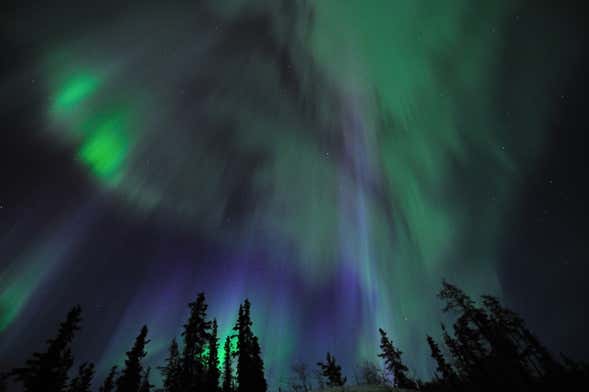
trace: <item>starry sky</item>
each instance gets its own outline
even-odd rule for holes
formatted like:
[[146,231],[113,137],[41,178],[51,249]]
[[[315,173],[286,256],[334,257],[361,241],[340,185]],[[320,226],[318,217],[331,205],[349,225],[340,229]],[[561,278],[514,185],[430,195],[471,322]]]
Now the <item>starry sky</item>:
[[377,328],[383,327],[403,351],[412,371],[425,378],[432,374],[424,334],[438,335],[442,308],[435,295],[444,277],[474,295],[491,292],[520,313],[552,350],[588,359],[589,345],[583,337],[588,322],[586,220],[587,66],[585,21],[575,1],[499,0],[493,2],[404,0],[236,0],[200,2],[85,2],[15,3],[2,13],[0,71],[0,366],[15,366],[40,345],[70,306],[80,303],[84,310],[83,329],[75,342],[76,359],[96,361],[99,375],[119,361],[144,322],[150,327],[149,364],[160,364],[171,338],[179,334],[189,303],[199,291],[207,292],[210,315],[219,319],[221,337],[230,333],[239,303],[248,296],[253,304],[254,331],[260,336],[268,379],[279,386],[294,361],[314,363],[331,350],[348,371],[364,359],[374,360],[378,349]]

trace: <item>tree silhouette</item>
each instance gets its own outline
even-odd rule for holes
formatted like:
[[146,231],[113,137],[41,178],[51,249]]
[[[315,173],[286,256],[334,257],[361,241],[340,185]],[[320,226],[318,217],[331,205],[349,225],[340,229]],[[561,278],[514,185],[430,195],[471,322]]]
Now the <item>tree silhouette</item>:
[[469,318],[464,314],[457,319],[454,325],[454,333],[458,343],[458,347],[461,353],[461,356],[465,362],[464,366],[471,378],[486,379],[489,375],[488,364],[486,360],[489,354],[488,344],[483,341],[483,337],[481,331],[477,327],[472,325]]
[[237,333],[237,376],[238,386],[237,390],[240,392],[265,392],[267,388],[266,381],[264,375],[264,366],[261,356],[261,352],[257,337],[253,333],[250,313],[251,303],[246,299],[239,309],[237,322],[234,329]]
[[117,372],[117,366],[112,366],[110,371],[99,390],[99,392],[111,392],[114,390],[115,384],[115,379]]
[[178,345],[176,339],[173,339],[170,346],[168,358],[166,360],[166,365],[160,369],[163,376],[163,385],[166,392],[182,392],[182,362],[180,357]]
[[530,364],[525,355],[519,348],[520,344],[514,330],[519,321],[515,314],[500,306],[496,298],[488,296],[482,300],[487,309],[477,306],[471,298],[455,286],[444,281],[439,295],[446,303],[444,311],[453,311],[458,314],[454,327],[455,339],[449,339],[451,352],[456,355],[460,364],[459,368],[463,376],[467,378],[471,384],[492,388],[527,388],[532,379],[529,370]]
[[443,339],[445,344],[450,352],[451,355],[454,360],[454,365],[458,370],[458,372],[461,377],[465,377],[468,375],[468,371],[465,360],[463,356],[462,352],[456,339],[452,338],[448,332],[445,325],[442,322],[441,327],[443,334]]
[[483,304],[496,330],[510,345],[512,355],[519,358],[523,366],[536,375],[541,377],[563,371],[562,366],[527,328],[523,319],[514,312],[501,305],[497,298],[489,295],[482,296]]
[[182,334],[184,341],[184,348],[182,360],[182,385],[184,389],[202,389],[206,384],[206,377],[203,357],[203,353],[206,345],[209,341],[210,335],[211,322],[206,320],[208,306],[206,302],[204,293],[199,293],[195,301],[189,303],[190,313],[189,320],[184,326],[184,330]]
[[61,392],[65,389],[68,379],[68,372],[73,363],[73,360],[70,346],[76,331],[80,330],[81,314],[81,310],[80,306],[76,306],[71,309],[67,315],[66,320],[61,323],[56,337],[47,341],[48,347],[46,352],[42,353],[33,353],[32,358],[26,361],[26,367],[14,369],[11,374],[15,376],[16,380],[23,383],[24,392]]
[[147,326],[143,326],[140,333],[136,338],[135,342],[131,350],[126,353],[127,357],[125,361],[125,367],[122,371],[122,373],[116,383],[117,387],[117,392],[138,392],[141,385],[143,373],[142,360],[146,355],[145,346],[150,341],[146,339],[148,331]]
[[384,359],[387,370],[393,374],[393,385],[399,388],[415,388],[416,383],[408,377],[407,373],[408,369],[401,360],[402,351],[396,349],[387,336],[386,332],[382,329],[378,329],[381,336],[381,342],[380,344],[381,352],[378,356]]
[[[434,391],[560,390],[574,390],[574,386],[587,384],[589,377],[589,366],[564,356],[558,361],[526,326],[522,318],[502,305],[496,297],[482,296],[482,302],[477,303],[456,286],[444,282],[439,297],[445,301],[445,310],[453,312],[454,321],[451,332],[442,324],[442,336],[446,349],[442,349],[431,336],[426,336],[432,357],[437,365],[435,378],[426,384],[412,380],[408,375],[408,369],[402,361],[402,352],[393,345],[384,330],[380,329],[380,357],[384,359],[387,371],[393,374],[393,386],[408,389],[415,388]],[[190,303],[190,318],[184,326],[183,336],[185,345],[181,354],[177,341],[173,338],[165,365],[161,367],[164,392],[219,392],[219,379],[218,326],[216,320],[206,321],[206,306],[204,294],[199,294],[194,302]],[[85,363],[80,366],[76,375],[68,382],[68,375],[73,363],[71,345],[75,334],[79,329],[81,310],[76,305],[61,323],[56,337],[48,340],[46,352],[33,354],[24,367],[0,374],[0,392],[7,389],[6,378],[11,377],[22,384],[24,392],[90,392],[94,369],[93,364]],[[250,303],[247,299],[240,305],[237,321],[234,327],[235,335],[227,336],[224,343],[222,392],[265,392],[267,387],[259,342],[252,329]],[[154,386],[149,383],[150,368],[143,370],[142,361],[146,355],[147,329],[144,325],[126,357],[124,368],[117,379],[117,366],[112,367],[99,392],[150,392]],[[334,357],[328,352],[325,363],[318,363],[318,384],[320,388],[327,386],[342,386],[346,381]],[[310,388],[305,366],[293,367],[300,379],[290,384],[293,391],[307,392]],[[361,368],[361,379],[370,384],[385,382],[374,365],[368,364]],[[233,357],[237,358],[237,388],[234,384]],[[232,338],[236,338],[237,350],[232,352]]]
[[586,369],[580,372],[573,371],[571,367],[565,366],[555,359],[550,353],[528,329],[523,320],[514,312],[503,306],[496,297],[486,295],[481,297],[482,307],[457,287],[444,281],[439,296],[445,303],[444,312],[453,311],[455,318],[453,329],[453,337],[442,323],[443,340],[453,361],[452,365],[446,363],[437,344],[428,336],[428,342],[432,351],[432,356],[436,361],[441,379],[430,382],[428,388],[447,388],[450,384],[453,390],[478,390],[485,391],[508,390],[562,390],[569,389],[580,382],[585,383],[589,375]]
[[207,385],[208,391],[213,392],[219,390],[219,384],[220,374],[218,366],[219,365],[218,350],[218,343],[217,330],[218,328],[216,319],[214,319],[212,323],[212,330],[209,341],[209,355],[207,360],[208,364],[207,369]]
[[79,368],[78,375],[71,380],[68,392],[90,392],[91,388],[92,380],[95,372],[93,363],[83,363]]
[[342,377],[341,368],[336,362],[336,358],[328,352],[326,355],[326,363],[318,362],[317,364],[321,371],[322,376],[327,380],[326,385],[329,387],[343,386],[346,382],[346,377]]
[[450,381],[454,384],[456,380],[456,375],[454,371],[451,366],[447,363],[445,358],[438,345],[431,336],[427,335],[427,341],[431,351],[431,356],[435,361],[437,365],[436,371],[440,374],[442,379]]
[[234,389],[232,364],[231,341],[231,337],[227,336],[225,340],[224,347],[223,373],[222,392],[232,392]]

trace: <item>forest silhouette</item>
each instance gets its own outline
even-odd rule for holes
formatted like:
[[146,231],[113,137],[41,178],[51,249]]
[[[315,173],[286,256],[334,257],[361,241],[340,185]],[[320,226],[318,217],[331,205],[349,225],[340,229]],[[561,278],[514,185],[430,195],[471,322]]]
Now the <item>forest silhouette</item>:
[[[227,337],[221,347],[217,333],[218,327],[216,319],[208,320],[205,293],[200,293],[189,305],[189,318],[183,326],[180,342],[175,338],[171,341],[165,363],[156,369],[162,374],[162,386],[157,388],[149,382],[152,369],[144,365],[143,360],[149,349],[148,326],[143,326],[131,346],[121,367],[112,366],[104,380],[95,380],[94,364],[86,362],[73,370],[74,359],[71,346],[76,334],[81,328],[82,308],[75,305],[60,324],[56,336],[47,340],[45,351],[33,353],[22,367],[6,370],[0,374],[0,392],[11,390],[31,392],[266,392],[269,388],[265,378],[262,352],[257,336],[253,333],[250,302],[247,298],[239,307],[232,335]],[[557,359],[526,326],[521,317],[501,304],[496,297],[484,295],[477,302],[456,286],[444,281],[438,296],[445,304],[444,310],[454,321],[450,328],[442,323],[442,342],[437,342],[430,336],[425,336],[435,365],[435,372],[432,378],[426,381],[411,377],[409,369],[402,361],[403,352],[396,347],[384,329],[380,329],[380,355],[384,369],[373,362],[366,362],[355,368],[355,385],[379,385],[383,388],[432,391],[468,391],[563,390],[586,384],[589,378],[589,365],[575,361],[562,354]],[[279,391],[305,392],[327,388],[344,389],[348,381],[333,355],[328,352],[324,362],[319,362],[313,371],[301,362],[292,366],[293,375],[286,386],[276,386]]]

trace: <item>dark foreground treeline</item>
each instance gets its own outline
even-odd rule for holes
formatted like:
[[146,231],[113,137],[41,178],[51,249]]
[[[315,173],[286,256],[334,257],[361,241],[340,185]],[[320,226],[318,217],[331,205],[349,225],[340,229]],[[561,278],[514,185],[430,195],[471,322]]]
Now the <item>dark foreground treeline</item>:
[[[445,282],[439,296],[446,304],[444,311],[453,313],[455,320],[451,333],[442,323],[443,348],[428,335],[427,340],[437,367],[433,379],[426,382],[410,377],[408,369],[402,361],[402,352],[394,346],[384,330],[379,330],[381,336],[379,357],[384,360],[385,368],[384,373],[376,365],[368,363],[360,367],[360,377],[356,374],[357,383],[382,384],[408,389],[436,391],[463,391],[562,390],[586,384],[589,379],[589,369],[586,364],[575,362],[565,356],[558,360],[532,334],[518,315],[501,305],[496,297],[482,295],[480,305],[455,286]],[[205,297],[202,293],[189,305],[190,314],[183,330],[180,344],[173,338],[165,365],[158,368],[163,377],[163,388],[155,390],[150,383],[150,368],[145,368],[142,363],[148,342],[146,325],[142,328],[126,357],[123,368],[113,366],[107,377],[98,384],[101,392],[265,392],[267,387],[260,347],[257,337],[253,334],[249,303],[247,299],[240,305],[233,335],[226,338],[221,349],[218,341],[216,320],[208,320]],[[74,363],[71,346],[75,333],[80,329],[81,309],[77,305],[68,314],[66,319],[61,323],[56,337],[48,340],[46,351],[32,354],[23,367],[13,369],[0,374],[0,392],[4,392],[9,382],[25,392],[89,392],[93,390],[94,367],[93,363],[83,363],[74,373],[71,369]],[[315,374],[318,382],[312,383],[304,363],[293,366],[295,375],[286,388],[295,392],[308,392],[314,386],[319,388],[344,386],[347,380],[333,356],[327,352],[326,362],[319,362]],[[220,362],[219,349],[224,353]]]
[[431,381],[425,382],[411,379],[407,374],[408,369],[401,361],[401,352],[392,345],[384,331],[380,330],[382,355],[388,370],[394,374],[394,385],[402,388],[438,391],[535,391],[548,390],[559,391],[588,384],[589,378],[589,368],[587,364],[575,362],[562,354],[560,360],[554,357],[526,326],[524,322],[517,314],[501,305],[497,298],[490,296],[481,296],[480,306],[456,286],[444,282],[438,297],[445,302],[444,312],[452,312],[455,317],[452,334],[442,323],[443,348],[431,337],[427,335],[427,341],[431,350],[431,355],[436,364],[436,373]]
[[[220,361],[216,319],[207,320],[207,306],[204,293],[200,293],[194,302],[189,303],[190,315],[183,327],[181,346],[174,338],[171,343],[165,365],[158,368],[163,377],[163,388],[157,391],[174,392],[221,392],[267,391],[264,369],[258,338],[253,334],[250,313],[250,302],[246,299],[239,309],[236,323],[233,328],[234,334],[226,339],[223,347],[224,353],[223,364]],[[80,366],[76,374],[70,377],[73,360],[71,346],[75,333],[80,329],[81,317],[81,308],[77,305],[68,314],[66,320],[61,323],[56,337],[47,341],[46,351],[39,353],[33,353],[22,368],[16,368],[4,373],[0,377],[0,392],[5,392],[8,382],[19,384],[24,392],[89,392],[93,390],[94,367],[93,363],[85,363]],[[106,378],[97,389],[101,392],[156,392],[149,380],[151,369],[143,367],[142,360],[147,355],[146,348],[149,342],[147,326],[143,326],[133,345],[126,355],[124,366],[120,370],[114,365]],[[236,347],[232,348],[232,341],[236,343]],[[223,372],[218,369],[221,364]]]

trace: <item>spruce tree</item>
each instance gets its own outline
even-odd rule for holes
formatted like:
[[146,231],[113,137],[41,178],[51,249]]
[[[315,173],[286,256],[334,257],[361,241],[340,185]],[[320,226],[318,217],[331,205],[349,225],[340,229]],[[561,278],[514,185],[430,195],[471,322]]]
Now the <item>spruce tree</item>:
[[459,377],[464,378],[468,378],[470,373],[469,366],[466,360],[463,355],[461,348],[457,340],[450,336],[445,326],[442,322],[441,327],[443,334],[444,343],[448,348],[450,354],[454,360],[454,365],[458,372]]
[[163,377],[163,385],[166,392],[182,392],[182,362],[180,357],[178,345],[176,339],[173,339],[170,346],[169,352],[169,356],[166,360],[166,364],[161,370]]
[[209,355],[207,361],[207,374],[208,384],[207,382],[208,391],[212,392],[216,392],[219,388],[219,384],[220,374],[218,366],[219,365],[218,350],[218,343],[217,330],[218,328],[216,319],[214,319],[212,325],[212,331],[210,336],[209,345]]
[[416,384],[415,381],[411,380],[407,374],[408,368],[403,363],[401,358],[402,352],[394,347],[394,346],[387,336],[386,332],[379,328],[379,332],[381,336],[381,345],[380,343],[381,352],[378,356],[384,359],[387,370],[393,374],[393,385],[399,388],[414,388]]
[[510,362],[513,357],[511,350],[506,348],[506,341],[498,333],[487,313],[482,309],[476,306],[475,302],[463,291],[450,283],[443,281],[442,288],[437,296],[446,302],[444,312],[454,311],[459,315],[454,325],[456,349],[460,352],[464,373],[465,371],[471,379],[482,379],[487,378],[489,373],[487,356],[490,348],[497,358],[502,358],[495,363]]
[[470,322],[470,319],[463,313],[456,321],[454,325],[454,334],[458,342],[463,357],[469,365],[471,374],[483,378],[488,376],[485,364],[488,353],[488,345],[484,340],[480,330]]
[[463,291],[454,285],[451,284],[444,280],[443,280],[442,284],[442,288],[438,295],[438,297],[446,302],[446,306],[443,310],[446,312],[453,310],[463,313],[470,314],[476,312],[475,302]]
[[231,341],[231,337],[227,336],[225,340],[224,347],[223,373],[222,392],[233,392],[234,389],[232,364]]
[[47,341],[48,347],[46,352],[42,353],[33,353],[33,357],[26,361],[26,367],[14,369],[12,373],[16,378],[16,380],[22,382],[24,392],[61,392],[65,390],[68,379],[68,372],[73,364],[73,360],[70,347],[76,331],[80,330],[81,314],[81,310],[80,306],[75,306],[69,312],[65,320],[60,325],[58,333],[56,337]]
[[117,372],[117,366],[112,366],[112,367],[102,385],[99,390],[99,392],[112,392],[114,391],[115,383],[115,379]]
[[91,385],[95,370],[94,369],[94,365],[91,363],[83,363],[79,368],[78,375],[71,380],[68,392],[91,392]]
[[[512,343],[498,327],[484,310],[476,306],[474,301],[460,289],[444,280],[442,289],[438,295],[438,297],[446,301],[444,312],[455,311],[459,316],[455,326],[464,333],[462,337],[457,335],[458,339],[464,338],[469,335],[471,344],[478,345],[477,341],[481,343],[481,347],[487,344],[502,361],[508,362],[517,355]],[[479,354],[473,351],[473,355],[477,356]],[[474,347],[476,351],[479,348]]]
[[483,297],[484,308],[475,305],[474,301],[460,289],[444,281],[439,297],[447,302],[444,311],[455,311],[458,315],[454,327],[455,339],[444,336],[450,351],[457,360],[457,366],[463,378],[468,379],[470,384],[479,388],[493,388],[497,389],[514,388],[526,388],[530,382],[530,364],[522,359],[517,334],[513,331],[518,322],[516,316],[500,306],[498,301],[493,297]]
[[427,335],[427,341],[431,351],[431,356],[435,361],[437,365],[436,371],[440,374],[443,381],[454,386],[457,382],[455,373],[451,366],[447,363],[445,358],[438,345],[431,336]]
[[267,385],[264,374],[264,366],[263,361],[261,355],[261,348],[259,344],[258,336],[252,336],[251,349],[251,355],[252,371],[253,373],[251,378],[253,391],[265,392],[267,389]]
[[514,312],[502,305],[496,297],[486,295],[482,296],[483,302],[497,331],[511,343],[511,354],[520,358],[523,366],[527,367],[531,372],[535,372],[537,376],[542,377],[552,373],[562,371],[562,365],[559,364],[550,353],[530,331],[526,326],[522,318]]
[[342,386],[346,383],[347,377],[342,377],[341,368],[336,362],[335,357],[328,352],[326,355],[326,363],[318,362],[317,364],[319,367],[323,378],[327,380],[326,385],[329,387],[337,387]]
[[253,335],[250,311],[251,306],[249,300],[246,299],[239,309],[238,318],[236,325],[234,329],[237,333],[237,372],[238,392],[265,392],[267,388],[266,381],[264,375],[264,366],[261,356],[261,352],[257,337]]
[[182,359],[182,368],[183,372],[182,379],[182,386],[184,390],[196,389],[200,389],[206,385],[206,376],[203,355],[206,345],[210,338],[210,334],[211,322],[206,320],[208,306],[206,303],[204,293],[199,293],[195,301],[189,303],[190,313],[189,320],[184,326],[184,330],[182,334],[184,338],[184,349]]
[[142,382],[143,368],[141,361],[146,355],[145,346],[150,341],[146,339],[148,330],[146,326],[143,326],[140,333],[136,338],[135,342],[131,350],[127,352],[127,358],[125,361],[125,367],[122,371],[121,375],[117,381],[117,392],[138,392]]

